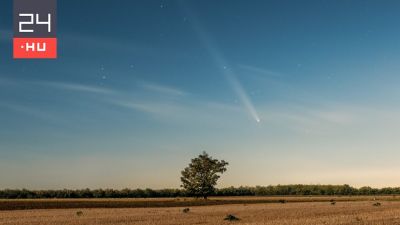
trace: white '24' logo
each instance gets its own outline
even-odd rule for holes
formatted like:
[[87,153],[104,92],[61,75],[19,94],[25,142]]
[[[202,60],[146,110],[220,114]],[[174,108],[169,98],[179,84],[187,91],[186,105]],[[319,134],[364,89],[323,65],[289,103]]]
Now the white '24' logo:
[[[32,33],[35,31],[32,29],[23,29],[22,25],[34,25],[35,23],[39,25],[47,25],[48,27],[48,31],[50,34],[51,30],[51,14],[48,14],[48,20],[46,21],[40,21],[39,18],[39,14],[29,14],[23,13],[18,15],[21,17],[30,17],[30,20],[28,21],[23,21],[19,22],[19,32],[24,33]],[[36,20],[35,22],[35,18],[36,16]]]

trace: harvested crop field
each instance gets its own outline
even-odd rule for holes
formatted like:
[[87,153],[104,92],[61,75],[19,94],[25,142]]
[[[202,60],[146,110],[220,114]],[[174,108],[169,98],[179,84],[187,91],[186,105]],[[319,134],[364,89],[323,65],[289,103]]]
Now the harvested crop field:
[[333,200],[337,202],[346,201],[400,201],[400,196],[356,196],[352,197],[346,196],[275,196],[273,197],[213,197],[205,201],[201,199],[185,198],[146,198],[124,199],[55,199],[17,200],[0,200],[0,211],[5,210],[17,210],[40,209],[57,209],[80,208],[138,208],[161,207],[182,207],[205,206],[235,204],[277,203],[286,202],[284,203],[306,202],[329,202]]
[[[190,209],[183,212],[183,207],[139,208],[100,208],[56,209],[18,210],[10,210],[0,211],[0,225],[20,225],[24,224],[35,225],[51,225],[55,224],[60,225],[79,225],[83,224],[88,225],[159,225],[164,224],[168,225],[177,224],[244,224],[252,225],[265,224],[277,225],[324,224],[330,224],[334,225],[341,224],[400,224],[400,202],[396,201],[379,201],[380,205],[375,206],[377,201],[363,200],[365,201],[339,201],[334,204],[330,202],[289,202],[284,204],[280,203],[240,204],[201,206],[187,207]],[[223,220],[230,214],[240,219],[236,221]]]

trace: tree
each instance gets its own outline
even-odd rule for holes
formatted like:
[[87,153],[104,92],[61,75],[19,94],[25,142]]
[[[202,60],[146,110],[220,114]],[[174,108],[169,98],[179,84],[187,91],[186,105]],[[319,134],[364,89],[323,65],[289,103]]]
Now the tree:
[[204,152],[196,158],[192,159],[190,164],[181,172],[182,176],[181,178],[182,184],[181,186],[184,188],[189,195],[197,197],[203,197],[205,200],[210,194],[214,193],[217,180],[221,177],[217,174],[222,174],[227,170],[226,167],[229,163],[223,160],[220,161],[211,157],[205,152]]

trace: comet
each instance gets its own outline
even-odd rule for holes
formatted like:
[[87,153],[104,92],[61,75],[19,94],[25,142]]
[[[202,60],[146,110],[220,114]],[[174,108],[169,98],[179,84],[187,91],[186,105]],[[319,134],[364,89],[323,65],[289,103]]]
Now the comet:
[[230,67],[228,62],[211,37],[203,28],[201,24],[193,12],[191,12],[189,8],[184,5],[182,0],[181,5],[184,10],[190,19],[193,28],[196,33],[208,52],[212,58],[217,67],[220,68],[222,74],[223,74],[235,93],[242,104],[251,117],[258,123],[261,123],[261,120],[251,100],[242,85],[239,81],[232,67]]

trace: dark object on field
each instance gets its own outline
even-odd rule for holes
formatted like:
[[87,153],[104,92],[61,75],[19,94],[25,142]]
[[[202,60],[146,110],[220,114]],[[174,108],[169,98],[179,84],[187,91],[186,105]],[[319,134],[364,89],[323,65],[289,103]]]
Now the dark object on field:
[[288,202],[286,200],[282,199],[280,199],[279,202],[280,203],[284,204],[284,203]]
[[332,200],[331,205],[335,205],[336,203],[337,202],[333,201]]
[[75,215],[79,216],[83,216],[83,212],[81,211],[79,211],[75,213],[77,214]]
[[374,206],[381,206],[381,203],[379,202],[377,202],[372,205]]
[[225,220],[232,221],[236,221],[240,220],[240,219],[233,215],[230,214],[228,215],[223,219]]
[[185,208],[181,211],[183,211],[183,213],[187,213],[191,210],[189,208]]

